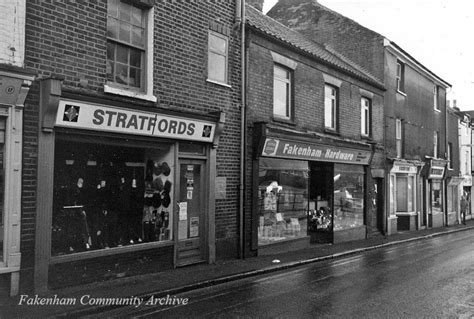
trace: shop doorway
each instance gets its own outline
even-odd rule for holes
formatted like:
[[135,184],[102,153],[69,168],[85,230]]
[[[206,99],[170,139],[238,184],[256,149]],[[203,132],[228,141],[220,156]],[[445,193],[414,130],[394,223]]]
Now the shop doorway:
[[176,264],[179,266],[202,262],[205,260],[205,244],[206,240],[205,227],[206,220],[205,209],[205,195],[206,191],[205,184],[205,161],[181,159],[179,166],[179,178],[180,182],[179,186],[178,203],[178,227],[177,231],[178,235],[177,254]]
[[385,192],[384,185],[384,180],[380,178],[376,178],[376,194],[377,216],[377,228],[379,232],[383,234],[385,233],[384,228],[385,230],[384,223],[385,218],[384,209],[385,209],[384,202],[384,197]]

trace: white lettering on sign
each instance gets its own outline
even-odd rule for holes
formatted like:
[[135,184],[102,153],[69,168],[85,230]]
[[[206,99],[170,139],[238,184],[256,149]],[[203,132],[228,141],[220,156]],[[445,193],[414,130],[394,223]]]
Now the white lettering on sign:
[[142,111],[90,104],[74,101],[69,101],[61,100],[56,119],[56,126],[77,128],[104,131],[133,134],[165,137],[206,142],[213,142],[216,124],[212,122],[208,122],[204,121]]
[[300,147],[296,145],[292,145],[285,143],[283,150],[283,154],[286,155],[303,156],[307,156],[317,158],[333,159],[337,160],[352,161],[354,157],[354,153],[347,153],[340,150],[334,151],[328,148],[324,153],[319,149],[311,148],[310,146],[306,147]]

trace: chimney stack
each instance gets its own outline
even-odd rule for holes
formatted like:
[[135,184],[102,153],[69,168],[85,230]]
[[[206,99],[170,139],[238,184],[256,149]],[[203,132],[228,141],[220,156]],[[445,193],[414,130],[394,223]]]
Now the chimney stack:
[[453,108],[456,108],[457,107],[457,103],[456,99],[453,99]]

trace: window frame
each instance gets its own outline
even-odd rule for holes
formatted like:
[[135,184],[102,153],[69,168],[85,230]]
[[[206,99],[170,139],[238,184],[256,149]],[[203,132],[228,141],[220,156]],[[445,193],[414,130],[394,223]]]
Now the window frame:
[[[294,116],[293,97],[293,70],[283,65],[274,62],[273,69],[273,114],[274,119],[282,120],[293,121]],[[275,88],[277,82],[275,81],[279,81],[286,84],[287,91],[286,100],[285,111],[287,115],[283,115],[276,113],[275,94],[276,91]],[[287,78],[278,77],[275,71],[277,69],[281,70],[287,73]]]
[[453,155],[454,155],[452,151],[453,150],[453,146],[452,142],[448,142],[447,153],[447,157],[449,161],[448,168],[449,169],[453,169]]
[[396,80],[396,88],[398,92],[405,93],[405,65],[402,61],[398,60],[397,61]]
[[396,146],[397,158],[399,158],[403,157],[403,129],[402,120],[398,118],[397,118],[395,122],[395,132]]
[[[141,83],[140,87],[136,87],[119,83],[108,79],[107,71],[104,87],[104,92],[107,93],[114,94],[156,102],[157,98],[153,94],[153,46],[154,14],[154,10],[153,6],[143,6],[138,3],[131,2],[127,4],[141,10],[142,15],[143,33],[143,39],[144,43],[142,48],[141,65],[140,71],[141,73],[140,79]],[[137,48],[137,47],[106,35],[107,43],[119,44],[128,46],[126,48]],[[107,10],[107,28],[110,18],[109,13]],[[106,1],[108,7],[110,4],[111,0]],[[109,60],[106,55],[106,63],[107,65]]]
[[433,100],[434,110],[440,112],[441,110],[439,103],[439,86],[435,84],[433,86]]
[[[339,127],[339,117],[338,119],[339,111],[339,87],[326,83],[324,85],[324,126],[326,130],[334,131],[338,131]],[[333,90],[334,94],[329,96],[327,94],[327,89]],[[330,126],[327,125],[329,120],[326,115],[330,113],[331,117],[330,122],[331,122]],[[331,108],[330,112],[328,112],[328,108]],[[329,104],[330,101],[330,106]]]
[[[218,84],[228,85],[229,81],[229,68],[228,63],[229,65],[229,37],[216,31],[210,30],[208,32],[208,46],[207,55],[208,59],[207,70],[207,81]],[[211,59],[211,54],[222,56],[224,56],[224,73],[223,75],[224,81],[216,78],[212,78],[210,75],[210,70],[211,70],[210,66],[213,59]],[[220,52],[211,49],[211,37],[219,38],[225,41],[225,53]]]
[[439,135],[438,131],[434,131],[433,138],[433,157],[438,158],[439,148]]
[[[361,135],[365,137],[370,137],[372,134],[372,120],[371,122],[372,114],[372,101],[369,97],[362,96],[361,99]],[[366,102],[368,103],[363,103]]]

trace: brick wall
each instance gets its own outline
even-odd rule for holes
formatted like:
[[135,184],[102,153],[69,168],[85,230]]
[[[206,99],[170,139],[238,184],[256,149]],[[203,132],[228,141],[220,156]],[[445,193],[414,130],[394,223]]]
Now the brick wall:
[[[160,109],[169,109],[206,115],[214,111],[226,111],[226,123],[217,152],[217,176],[225,176],[227,180],[227,195],[225,200],[216,200],[216,244],[218,257],[237,256],[236,246],[238,235],[238,200],[240,137],[240,32],[238,28],[233,29],[235,2],[223,2],[217,5],[213,2],[193,2],[167,1],[154,4],[154,94],[159,99],[156,104],[128,98],[104,94],[103,88],[106,78],[106,1],[71,1],[31,0],[26,3],[26,42],[25,65],[27,69],[37,72],[39,77],[47,77],[55,74],[64,75],[63,90],[73,90],[81,94],[102,97],[129,103],[131,107],[138,105]],[[22,239],[23,265],[28,268],[33,266],[35,230],[36,191],[39,84],[34,82],[25,105],[24,128],[23,190],[22,211]],[[229,31],[229,87],[207,82],[207,40],[210,22],[217,22]],[[80,80],[87,80],[87,87],[81,87]]]

